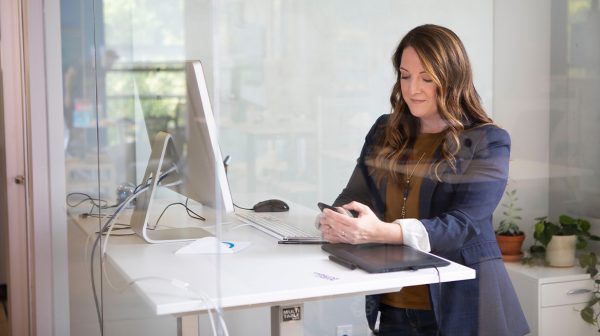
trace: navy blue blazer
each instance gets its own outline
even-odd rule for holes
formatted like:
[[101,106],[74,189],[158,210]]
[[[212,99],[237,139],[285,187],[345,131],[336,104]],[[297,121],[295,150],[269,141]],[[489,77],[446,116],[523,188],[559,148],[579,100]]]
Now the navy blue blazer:
[[[429,285],[431,303],[442,335],[525,335],[529,329],[518,300],[504,266],[496,240],[492,222],[492,215],[502,196],[507,183],[510,148],[510,137],[506,131],[492,124],[486,124],[467,129],[460,135],[461,149],[456,155],[456,171],[446,166],[440,166],[441,182],[424,176],[420,192],[420,220],[428,232],[432,253],[475,269],[477,279]],[[382,219],[387,206],[400,206],[401,200],[385,200],[385,182],[377,184],[369,172],[367,161],[384,134],[385,125],[390,117],[386,114],[379,118],[368,133],[355,169],[346,187],[334,202],[335,207],[355,200],[368,205]],[[367,296],[366,305],[367,319],[372,329],[377,318],[380,295]],[[439,150],[433,155],[436,159],[442,157]]]

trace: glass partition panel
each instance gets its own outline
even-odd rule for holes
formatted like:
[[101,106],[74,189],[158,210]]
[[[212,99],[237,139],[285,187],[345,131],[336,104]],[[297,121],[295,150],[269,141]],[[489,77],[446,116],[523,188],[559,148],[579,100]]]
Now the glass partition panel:
[[431,21],[453,28],[465,43],[475,70],[475,82],[487,109],[491,114],[493,49],[492,2],[459,1],[448,4],[430,1],[416,3],[407,1],[354,2],[350,7],[346,1],[287,1],[253,0],[253,1],[220,1],[216,25],[215,62],[219,85],[215,90],[219,97],[223,152],[232,156],[229,176],[234,196],[248,192],[265,192],[298,202],[307,207],[315,208],[317,199],[332,202],[348,180],[360,151],[365,135],[377,117],[390,111],[389,97],[395,80],[391,57],[402,36],[417,25]]
[[[600,211],[598,207],[600,203],[600,153],[597,149],[600,136],[600,114],[597,107],[600,102],[598,95],[600,88],[600,42],[591,37],[600,32],[600,11],[597,0],[588,1],[570,1],[563,3],[556,3],[553,7],[551,77],[550,89],[552,93],[550,116],[550,159],[551,163],[550,200],[552,207],[551,215],[555,217],[564,214],[588,219],[592,225],[592,231],[596,234],[600,234]],[[599,246],[593,242],[596,251]]]
[[[345,280],[331,275],[331,263],[317,244],[285,245],[241,216],[263,200],[280,199],[313,226],[319,200],[331,204],[344,187],[354,168],[366,134],[377,117],[390,112],[390,95],[396,76],[390,59],[400,39],[413,27],[427,22],[451,27],[464,42],[473,67],[475,84],[487,113],[512,136],[509,190],[518,190],[522,229],[527,235],[524,251],[533,243],[534,217],[568,214],[589,219],[594,233],[600,233],[597,208],[599,191],[598,116],[597,112],[598,70],[598,0],[537,2],[464,0],[458,1],[369,1],[217,0],[145,1],[111,0],[80,1],[62,0],[61,27],[63,65],[66,173],[69,226],[70,321],[72,335],[173,335],[177,334],[266,335],[286,326],[277,323],[280,316],[299,317],[305,335],[343,334],[368,335],[364,294],[381,290],[355,290],[341,285],[322,290],[323,281],[343,284]],[[217,238],[194,242],[151,243],[153,234],[183,227],[201,229]],[[493,217],[496,226],[505,215],[500,206]],[[193,67],[191,61],[200,61],[203,72]]]
[[[220,113],[221,145],[224,154],[231,156],[228,175],[234,202],[241,208],[251,208],[258,202],[273,198],[289,202],[290,212],[304,211],[313,215],[305,220],[311,224],[318,212],[317,201],[332,203],[345,186],[354,168],[366,134],[377,117],[390,112],[390,94],[396,79],[391,58],[400,39],[413,27],[426,23],[446,25],[455,31],[464,41],[474,68],[476,86],[489,113],[493,113],[493,1],[454,1],[450,4],[437,1],[325,1],[282,1],[262,0],[242,1],[219,1],[216,7],[214,52],[215,92]],[[347,295],[343,297],[314,299],[304,303],[304,335],[339,335],[351,330],[354,335],[368,335],[364,295]],[[269,310],[257,309],[227,313],[229,330],[236,334],[265,335],[267,330],[259,324],[248,324],[243,321],[263,319],[267,323]],[[287,274],[296,274],[300,261],[296,254],[326,258],[317,248],[282,245],[268,253],[284,255],[290,262],[272,275],[278,279],[287,279]],[[314,273],[306,282],[331,273],[318,273],[319,268],[312,266],[304,271]],[[250,280],[261,276],[248,271],[244,276]],[[268,266],[270,261],[264,257],[261,262]],[[245,234],[243,227],[234,231]],[[302,273],[295,279],[305,279]],[[254,237],[254,244],[261,241]]]
[[[71,244],[71,329],[73,334],[145,334],[167,335],[199,328],[201,333],[265,335],[281,326],[268,325],[279,303],[298,302],[291,288],[269,293],[267,281],[286,270],[267,269],[277,254],[289,255],[291,264],[308,251],[321,257],[318,244],[299,251],[291,246],[272,246],[277,240],[232,216],[231,203],[243,209],[269,198],[285,199],[295,211],[302,210],[313,221],[317,213],[316,201],[332,202],[349,178],[369,126],[378,116],[389,112],[389,97],[395,75],[390,59],[399,38],[416,25],[430,21],[449,26],[461,36],[472,58],[477,86],[487,109],[492,110],[492,1],[460,1],[447,6],[430,1],[417,4],[407,1],[357,2],[350,6],[344,1],[321,2],[317,1],[144,1],[100,0],[81,3],[65,0],[61,4],[66,123],[69,136],[67,147],[67,189],[78,194],[68,196],[81,203],[69,210],[74,214],[86,213],[85,218],[75,216]],[[306,303],[303,323],[306,334],[330,334],[345,324],[357,334],[367,334],[363,295],[314,301],[314,294],[308,294],[314,302]],[[174,253],[189,243],[148,244],[143,225],[149,231],[190,225],[204,228],[233,246],[247,249],[246,256],[227,257],[211,254],[178,255]],[[213,203],[217,214],[211,217],[210,204],[193,202],[179,187],[198,174],[192,182],[203,178],[204,171],[186,170],[200,144],[188,141],[195,132],[217,132],[223,156],[213,157],[215,180],[213,195],[225,201]],[[201,61],[213,109],[214,129],[204,119],[196,130],[187,64],[193,60]],[[227,156],[228,185],[218,182],[218,167]],[[224,315],[200,313],[198,326],[194,316],[207,307],[219,310],[222,304],[231,310]],[[156,146],[159,132],[170,133],[171,137]],[[141,233],[128,226],[142,224]],[[129,216],[139,210],[142,217]],[[192,218],[199,214],[208,220]]]
[[100,242],[95,232],[101,231],[103,217],[107,212],[106,206],[113,203],[113,192],[100,183],[100,174],[109,177],[114,175],[114,169],[106,164],[105,155],[101,156],[99,150],[98,122],[99,118],[98,99],[98,84],[95,71],[95,31],[94,4],[90,2],[61,2],[61,23],[63,100],[65,132],[65,168],[66,198],[69,225],[68,233],[70,332],[75,335],[100,335],[103,315],[102,302],[102,289],[100,271],[100,255],[97,248]]
[[[186,67],[187,49],[198,52],[193,59],[210,61],[211,3],[149,1],[145,2],[101,0],[80,2],[66,0],[61,3],[61,23],[65,92],[66,160],[68,200],[73,224],[70,228],[71,333],[75,335],[172,335],[197,331],[198,327],[223,333],[219,301],[219,254],[215,253],[219,239],[207,240],[203,254],[179,255],[174,252],[190,243],[192,238],[220,236],[220,226],[228,217],[222,213],[223,204],[215,201],[221,194],[208,170],[224,170],[222,160],[200,158],[206,151],[202,136],[211,132],[212,140],[216,140],[216,124],[207,125],[192,102],[206,86],[203,76]],[[190,164],[205,161],[213,165],[202,171],[189,168]],[[199,193],[196,182],[206,180]],[[189,15],[206,19],[189,21]],[[203,50],[195,44],[209,45]]]

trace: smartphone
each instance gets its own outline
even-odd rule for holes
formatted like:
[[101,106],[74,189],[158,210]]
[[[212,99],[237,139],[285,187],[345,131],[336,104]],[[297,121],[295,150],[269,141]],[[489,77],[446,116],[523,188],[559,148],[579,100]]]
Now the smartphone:
[[337,208],[327,204],[320,202],[317,205],[322,212],[326,208],[339,213],[348,215],[348,216],[352,217],[356,217],[358,215],[355,213],[356,212],[344,210],[346,211],[341,211]]
[[322,211],[326,208],[339,213],[343,213],[339,211],[340,210],[330,205],[320,202],[318,202],[317,206],[318,206],[321,211]]

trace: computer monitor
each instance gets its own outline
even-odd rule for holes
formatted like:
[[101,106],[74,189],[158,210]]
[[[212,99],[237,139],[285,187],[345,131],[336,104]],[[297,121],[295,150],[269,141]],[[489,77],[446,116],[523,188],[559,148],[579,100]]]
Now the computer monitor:
[[[187,228],[152,230],[155,225],[149,223],[152,213],[156,216],[159,212],[155,206],[155,197],[160,186],[165,186],[181,195],[202,204],[203,214],[208,220],[208,225],[215,224],[229,219],[229,215],[234,213],[233,203],[217,138],[217,129],[209,97],[203,69],[200,61],[190,61],[185,64],[187,91],[187,131],[184,137],[185,144],[176,144],[178,140],[166,132],[159,132],[153,136],[151,153],[141,184],[147,184],[147,189],[137,197],[131,220],[131,229],[149,243],[168,242],[195,239],[210,235],[207,231],[194,227]],[[179,154],[175,148],[182,148],[183,152]]]
[[183,174],[189,178],[182,187],[185,195],[197,201],[214,209],[221,214],[230,214],[234,212],[233,202],[217,137],[217,128],[209,98],[203,67],[199,61],[186,62],[186,78],[188,97],[188,104],[187,169]]

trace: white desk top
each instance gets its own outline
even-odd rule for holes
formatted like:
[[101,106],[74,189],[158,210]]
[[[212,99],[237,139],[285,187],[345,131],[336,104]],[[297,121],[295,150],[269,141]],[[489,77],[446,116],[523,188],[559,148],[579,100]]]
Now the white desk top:
[[[182,255],[173,253],[190,242],[159,244],[147,244],[138,236],[110,237],[106,260],[118,271],[108,273],[111,278],[121,277],[120,282],[135,281],[133,286],[155,311],[157,315],[183,315],[212,308],[193,293],[201,292],[210,297],[216,305],[225,308],[287,304],[334,296],[381,293],[395,291],[405,286],[439,282],[436,269],[375,274],[370,274],[360,269],[352,270],[328,260],[328,254],[322,251],[320,245],[279,245],[277,240],[248,225],[242,226],[236,223],[222,225],[222,241],[249,241],[252,245],[234,254],[206,255]],[[442,282],[475,278],[475,270],[452,262],[450,266],[438,268]],[[89,222],[78,219],[78,223],[86,231],[98,229],[97,219]],[[188,283],[190,291],[169,283],[169,279],[175,279],[177,283]],[[113,282],[118,279],[109,279]]]

